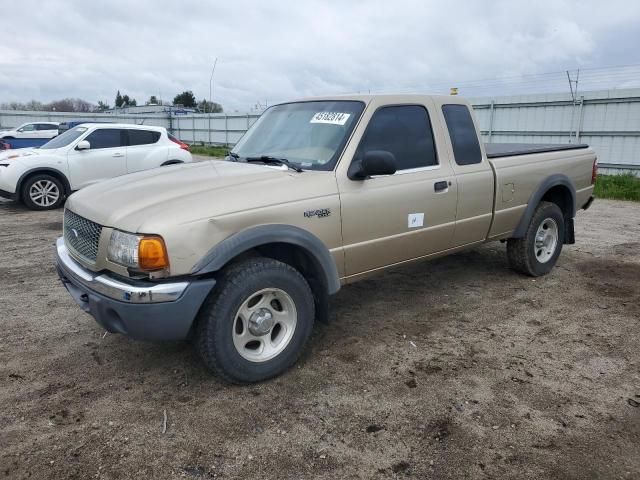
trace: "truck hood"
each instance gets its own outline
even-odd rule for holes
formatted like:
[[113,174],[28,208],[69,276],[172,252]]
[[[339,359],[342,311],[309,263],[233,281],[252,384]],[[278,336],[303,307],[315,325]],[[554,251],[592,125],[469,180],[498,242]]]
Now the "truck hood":
[[164,223],[184,224],[247,210],[266,207],[285,202],[289,203],[337,193],[337,188],[333,172],[306,171],[301,173],[257,164],[213,160],[197,163],[169,166],[122,176],[95,184],[69,196],[66,207],[80,215],[102,225],[130,232],[149,233],[162,233]]

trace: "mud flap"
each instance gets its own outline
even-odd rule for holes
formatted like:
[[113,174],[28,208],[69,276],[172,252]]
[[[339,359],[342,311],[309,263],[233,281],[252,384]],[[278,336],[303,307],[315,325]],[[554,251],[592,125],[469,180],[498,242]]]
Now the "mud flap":
[[565,227],[564,244],[575,244],[574,218],[570,218],[572,219],[565,219]]

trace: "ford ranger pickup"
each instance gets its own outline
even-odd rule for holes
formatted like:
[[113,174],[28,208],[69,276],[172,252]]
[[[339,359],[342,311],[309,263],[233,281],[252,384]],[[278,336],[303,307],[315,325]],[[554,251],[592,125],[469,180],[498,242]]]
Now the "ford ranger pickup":
[[106,330],[142,340],[192,340],[205,364],[229,383],[250,383],[276,376],[295,363],[309,338],[315,320],[327,321],[330,299],[342,286],[408,262],[432,259],[491,241],[505,241],[508,260],[514,270],[535,277],[551,271],[564,245],[574,243],[574,220],[577,211],[590,206],[597,167],[594,151],[586,145],[555,145],[483,144],[469,103],[457,96],[377,95],[305,99],[269,107],[224,159],[172,166],[122,176],[92,185],[70,196],[65,205],[63,235],[56,243],[58,275],[74,300]]

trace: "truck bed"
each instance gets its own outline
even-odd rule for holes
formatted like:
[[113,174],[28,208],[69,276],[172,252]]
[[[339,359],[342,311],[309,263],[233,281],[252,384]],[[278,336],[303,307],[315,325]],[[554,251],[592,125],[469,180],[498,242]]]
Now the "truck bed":
[[588,145],[584,144],[535,144],[513,143],[485,143],[485,150],[488,158],[497,158],[509,156],[525,155],[530,154],[579,149],[588,148]]

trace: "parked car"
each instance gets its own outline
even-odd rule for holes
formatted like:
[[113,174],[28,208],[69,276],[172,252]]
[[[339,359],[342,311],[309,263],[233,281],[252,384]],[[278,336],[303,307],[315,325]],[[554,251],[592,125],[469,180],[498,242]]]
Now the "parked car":
[[33,122],[31,123],[25,123],[14,129],[0,131],[0,139],[48,139],[56,137],[58,134],[58,122]]
[[58,126],[58,134],[61,134],[77,126],[92,123],[98,124],[99,123],[112,123],[110,122],[100,122],[89,120],[75,120],[73,121],[61,122]]
[[10,150],[0,153],[0,196],[20,201],[32,210],[46,210],[60,207],[68,195],[77,190],[106,179],[161,166],[192,162],[189,146],[168,134],[165,128],[124,124],[86,124],[76,127],[53,139],[41,147],[14,151]]
[[535,277],[552,270],[564,245],[574,243],[574,219],[577,210],[590,207],[596,171],[596,155],[587,145],[483,145],[470,105],[458,96],[360,96],[314,99],[271,106],[231,151],[226,162],[195,163],[172,171],[143,172],[103,182],[71,196],[65,209],[63,235],[57,242],[57,267],[63,283],[79,305],[109,331],[145,340],[179,340],[191,337],[206,365],[232,383],[256,382],[279,374],[296,362],[311,333],[314,320],[328,320],[329,298],[344,285],[408,262],[435,258],[495,240],[506,241],[508,262],[515,270]]
[[47,143],[51,139],[41,138],[37,138],[35,139],[29,138],[11,139],[5,138],[0,140],[0,150],[5,150],[14,149],[12,150],[27,148],[37,148]]

